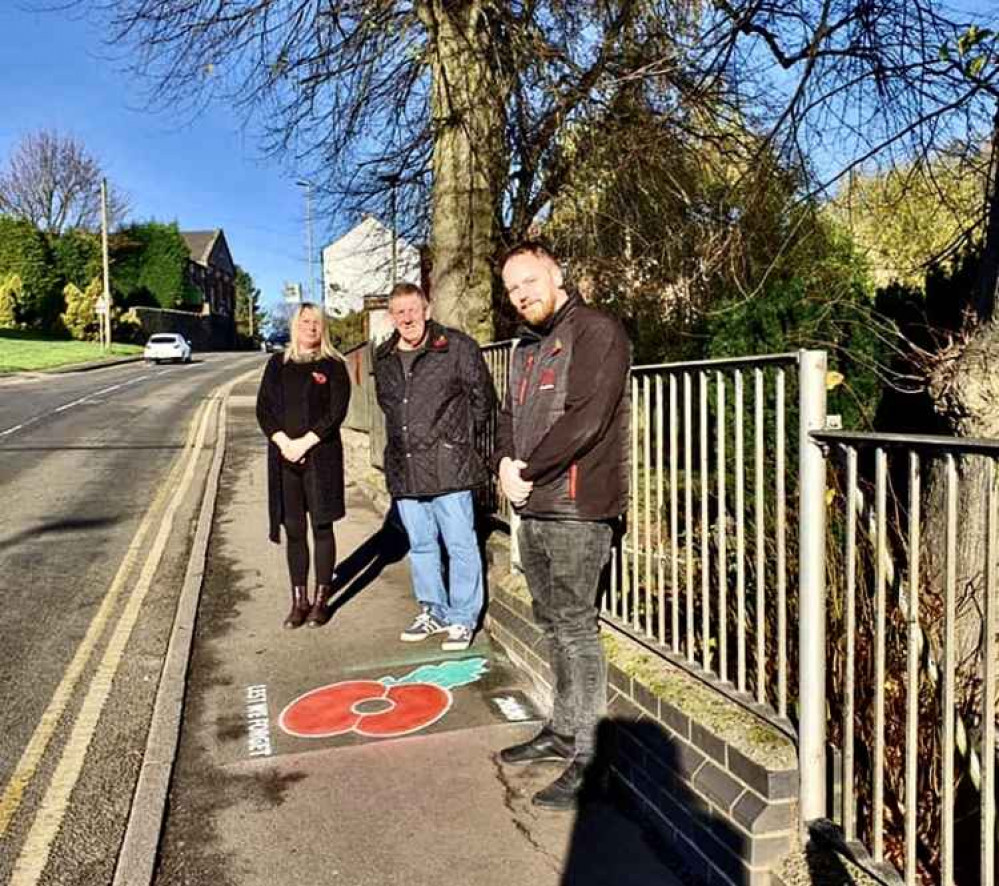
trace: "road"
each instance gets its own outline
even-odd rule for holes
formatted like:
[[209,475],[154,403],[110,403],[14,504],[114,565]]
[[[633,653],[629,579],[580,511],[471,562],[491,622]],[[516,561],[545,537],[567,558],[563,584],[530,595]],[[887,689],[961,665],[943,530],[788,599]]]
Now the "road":
[[110,881],[145,742],[146,730],[214,440],[217,400],[209,399],[219,387],[262,365],[262,354],[202,354],[190,365],[150,367],[135,363],[80,373],[0,378],[0,687],[0,881],[25,886],[36,883],[89,884]]

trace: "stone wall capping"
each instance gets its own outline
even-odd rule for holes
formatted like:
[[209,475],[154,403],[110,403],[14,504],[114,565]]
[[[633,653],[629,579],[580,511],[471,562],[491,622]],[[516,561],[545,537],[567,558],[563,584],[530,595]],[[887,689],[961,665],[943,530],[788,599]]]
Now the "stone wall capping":
[[[733,886],[777,886],[773,873],[787,854],[798,846],[796,748],[784,732],[759,716],[757,706],[719,691],[673,660],[667,649],[649,648],[656,641],[637,637],[607,621],[602,621],[602,641],[608,658],[608,710],[597,745],[610,761],[613,787],[622,800],[641,813],[659,837],[681,858],[689,876],[684,882]],[[515,664],[525,669],[533,680],[535,700],[545,709],[550,705],[552,675],[543,638],[534,622],[524,577],[509,571],[507,539],[497,539],[497,550],[490,554],[490,602],[487,627]]]

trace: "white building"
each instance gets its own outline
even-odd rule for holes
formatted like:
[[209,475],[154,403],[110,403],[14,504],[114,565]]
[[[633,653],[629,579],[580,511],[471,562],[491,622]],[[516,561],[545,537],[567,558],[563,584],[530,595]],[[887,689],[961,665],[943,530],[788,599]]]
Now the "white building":
[[[350,312],[363,310],[365,296],[386,296],[392,287],[392,231],[372,216],[367,216],[359,224],[322,250],[323,282],[325,309],[330,316],[342,316]],[[397,241],[397,282],[420,283],[420,251],[400,237]]]

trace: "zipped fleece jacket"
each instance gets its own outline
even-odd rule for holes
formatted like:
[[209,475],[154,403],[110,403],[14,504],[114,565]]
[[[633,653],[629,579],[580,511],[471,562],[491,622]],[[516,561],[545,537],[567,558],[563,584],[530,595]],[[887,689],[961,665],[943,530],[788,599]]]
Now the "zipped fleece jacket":
[[524,327],[512,358],[508,390],[500,413],[492,467],[496,472],[503,457],[523,460],[527,465],[520,475],[535,484],[521,515],[555,519],[606,520],[618,517],[627,510],[629,409],[628,378],[631,360],[631,345],[619,320],[586,305],[578,296],[572,295],[543,329]]
[[496,397],[491,376],[477,343],[465,333],[429,321],[424,344],[416,353],[407,375],[397,351],[398,332],[376,349],[374,368],[377,400],[385,415],[387,440],[384,457],[384,468],[388,490],[393,497],[430,496],[473,488],[489,480],[487,466],[475,443],[482,439],[495,406]]

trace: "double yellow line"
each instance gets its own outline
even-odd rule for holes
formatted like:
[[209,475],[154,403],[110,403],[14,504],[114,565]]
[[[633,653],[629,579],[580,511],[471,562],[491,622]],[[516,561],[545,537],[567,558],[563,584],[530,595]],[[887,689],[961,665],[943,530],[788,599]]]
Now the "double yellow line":
[[224,405],[232,387],[260,371],[255,368],[214,389],[199,406],[189,426],[184,446],[157,496],[144,515],[120,565],[71,662],[58,685],[0,799],[0,839],[2,843],[80,681],[147,546],[147,540],[159,522],[153,541],[89,684],[87,692],[14,867],[10,886],[35,886],[41,878],[79,776],[115,676],[170,537],[176,513],[192,486],[213,413],[219,422],[226,420]]
[[5,835],[40,764],[77,685],[108,623],[129,576],[138,562],[146,540],[167,498],[178,491],[175,483],[182,472],[191,472],[200,452],[200,444],[207,430],[208,406],[210,401],[205,401],[200,406],[190,427],[181,456],[177,460],[163,486],[144,516],[98,610],[93,617],[86,633],[54,693],[0,798],[0,839]]

